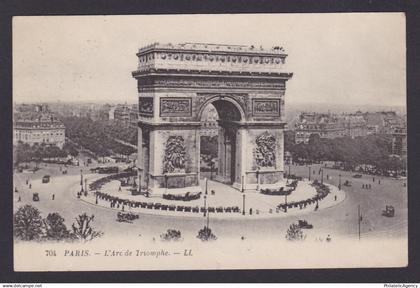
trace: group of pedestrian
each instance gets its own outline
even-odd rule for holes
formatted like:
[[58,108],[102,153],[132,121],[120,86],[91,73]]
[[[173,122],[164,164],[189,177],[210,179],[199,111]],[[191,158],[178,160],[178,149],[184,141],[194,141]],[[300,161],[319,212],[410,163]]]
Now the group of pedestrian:
[[362,184],[362,189],[371,189],[371,184]]

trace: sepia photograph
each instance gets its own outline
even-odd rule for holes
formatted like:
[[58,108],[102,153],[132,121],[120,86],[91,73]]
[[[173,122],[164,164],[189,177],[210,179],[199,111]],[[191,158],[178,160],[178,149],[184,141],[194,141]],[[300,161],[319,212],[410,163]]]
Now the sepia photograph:
[[13,254],[15,271],[106,271],[363,268],[406,267],[408,263],[407,132],[406,91],[406,22],[404,13],[312,13],[274,14],[235,14],[72,16],[14,16],[12,25],[13,87],[13,192]]

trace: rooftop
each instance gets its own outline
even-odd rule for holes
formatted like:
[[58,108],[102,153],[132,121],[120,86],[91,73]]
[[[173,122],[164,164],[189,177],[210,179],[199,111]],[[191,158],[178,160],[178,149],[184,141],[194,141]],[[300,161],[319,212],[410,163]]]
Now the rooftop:
[[245,45],[216,44],[204,43],[186,43],[172,44],[170,43],[166,44],[156,43],[158,42],[145,46],[139,49],[139,55],[150,50],[182,50],[200,52],[229,52],[249,54],[271,54],[282,55],[287,56],[283,47],[281,46],[275,46],[269,49],[266,49],[261,46],[258,47],[253,45],[249,46]]

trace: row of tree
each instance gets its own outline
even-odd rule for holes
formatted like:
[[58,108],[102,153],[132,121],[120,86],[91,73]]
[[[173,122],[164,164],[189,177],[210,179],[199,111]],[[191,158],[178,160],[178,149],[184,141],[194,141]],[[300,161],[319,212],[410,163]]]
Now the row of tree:
[[295,145],[294,132],[288,130],[285,134],[285,150],[291,152],[295,162],[311,162],[328,161],[343,162],[346,169],[353,169],[357,166],[362,165],[370,165],[381,171],[398,170],[404,170],[406,165],[405,160],[391,154],[392,142],[392,135],[382,134],[378,134],[352,138],[350,137],[343,137],[331,139],[323,138],[316,134],[311,135],[308,144],[300,143]]
[[89,241],[102,236],[103,233],[94,229],[91,224],[94,219],[93,215],[90,216],[85,213],[77,216],[76,222],[71,225],[71,230],[67,229],[66,225],[64,224],[65,220],[59,213],[49,213],[46,218],[42,218],[40,211],[36,208],[30,205],[26,205],[19,208],[13,215],[13,229],[15,238],[20,240],[31,241],[43,241],[47,240],[58,241],[72,241],[76,240]]
[[128,146],[116,141],[116,139],[125,141],[135,145],[137,144],[137,132],[136,130],[123,125],[115,121],[95,121],[89,118],[77,117],[63,117],[62,120],[66,128],[66,134],[69,139],[86,149],[92,152],[99,157],[109,156],[113,154],[129,155],[136,152],[136,148]]
[[14,148],[15,156],[14,160],[15,164],[32,161],[39,162],[43,159],[60,158],[68,157],[66,156],[70,155],[74,157],[78,155],[77,147],[71,143],[65,143],[62,149],[57,146],[43,143],[39,144],[37,143],[32,146],[26,143],[19,142]]

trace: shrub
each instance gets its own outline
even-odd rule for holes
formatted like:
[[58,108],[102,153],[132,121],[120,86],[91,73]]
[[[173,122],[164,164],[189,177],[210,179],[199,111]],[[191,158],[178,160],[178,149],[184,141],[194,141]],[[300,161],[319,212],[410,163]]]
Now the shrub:
[[168,241],[166,242],[173,241],[178,241],[182,240],[181,236],[181,232],[178,230],[172,229],[168,229],[166,233],[161,234],[160,237],[162,241]]
[[198,238],[203,241],[212,241],[217,239],[217,237],[212,233],[211,229],[206,226],[204,226],[204,228],[199,230],[197,237]]
[[298,241],[305,240],[306,237],[302,231],[301,227],[298,224],[292,223],[286,233],[286,239],[290,241]]
[[46,229],[45,237],[46,239],[51,240],[65,240],[71,238],[71,236],[70,232],[67,228],[64,223],[65,219],[58,213],[51,213],[44,219],[45,231]]
[[85,241],[89,241],[102,236],[104,232],[98,231],[96,231],[92,228],[90,223],[94,220],[94,215],[90,216],[89,216],[85,213],[79,215],[76,219],[76,223],[73,223],[72,226],[73,234],[76,239],[79,239]]
[[43,228],[43,222],[40,213],[38,209],[30,205],[26,205],[19,208],[14,214],[13,219],[14,235],[19,239],[28,241],[29,240],[37,240],[42,237],[44,232],[42,228]]

